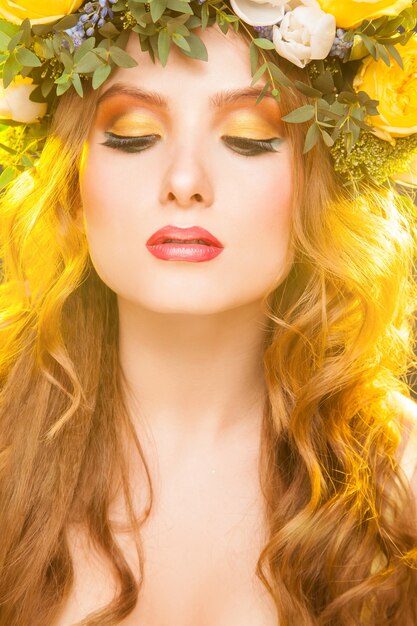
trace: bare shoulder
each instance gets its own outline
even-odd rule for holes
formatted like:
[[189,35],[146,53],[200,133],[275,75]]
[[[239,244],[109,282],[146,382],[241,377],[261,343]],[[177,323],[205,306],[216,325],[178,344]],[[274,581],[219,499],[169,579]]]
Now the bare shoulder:
[[395,391],[391,396],[393,405],[398,412],[400,418],[401,428],[401,441],[398,453],[398,460],[412,487],[417,499],[417,403],[413,400]]

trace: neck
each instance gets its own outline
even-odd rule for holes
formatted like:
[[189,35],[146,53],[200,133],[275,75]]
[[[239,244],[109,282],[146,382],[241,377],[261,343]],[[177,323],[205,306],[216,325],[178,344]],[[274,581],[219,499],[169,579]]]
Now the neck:
[[177,441],[213,441],[220,437],[257,432],[260,428],[266,392],[262,364],[265,337],[268,321],[257,303],[209,315],[173,314],[150,311],[124,300],[118,299],[120,331],[119,358],[129,392],[128,405],[135,421],[146,423],[154,436],[159,434]]

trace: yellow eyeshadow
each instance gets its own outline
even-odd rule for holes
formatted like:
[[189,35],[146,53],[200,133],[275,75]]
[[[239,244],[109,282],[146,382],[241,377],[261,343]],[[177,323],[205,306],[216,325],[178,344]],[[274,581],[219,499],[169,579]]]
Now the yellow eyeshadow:
[[251,115],[240,115],[234,119],[233,119],[226,124],[223,133],[229,135],[235,135],[259,140],[272,138],[273,137],[280,136],[280,133],[276,127],[265,119]]
[[108,131],[121,136],[139,136],[149,134],[159,134],[163,131],[150,116],[137,114],[123,116],[115,121],[108,130]]

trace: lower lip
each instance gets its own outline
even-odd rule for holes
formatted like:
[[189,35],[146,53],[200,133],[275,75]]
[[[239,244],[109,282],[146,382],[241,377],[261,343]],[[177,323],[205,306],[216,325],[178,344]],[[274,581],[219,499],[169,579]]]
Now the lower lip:
[[208,261],[218,256],[223,250],[223,248],[198,244],[189,244],[168,243],[164,244],[147,245],[148,250],[156,257],[163,260],[197,262]]

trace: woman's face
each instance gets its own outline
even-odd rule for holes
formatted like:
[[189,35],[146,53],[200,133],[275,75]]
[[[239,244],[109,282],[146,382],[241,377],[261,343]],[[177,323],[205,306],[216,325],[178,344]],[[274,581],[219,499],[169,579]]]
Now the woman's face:
[[[199,32],[208,50],[208,63],[186,57],[172,44],[167,64],[153,63],[147,51],[142,51],[136,34],[132,34],[126,51],[139,62],[136,68],[120,69],[102,86],[95,120],[83,153],[80,181],[84,225],[92,261],[102,280],[121,298],[153,311],[179,313],[213,313],[260,301],[270,288],[280,283],[288,272],[291,259],[290,236],[293,172],[291,147],[283,135],[278,104],[272,97],[266,97],[256,106],[256,97],[245,96],[233,101],[221,100],[221,92],[248,88],[251,82],[248,44],[231,29],[225,36],[216,25]],[[221,249],[194,243],[146,246],[150,237],[164,226],[204,228],[221,243]],[[161,102],[151,101],[143,92],[155,92]],[[272,139],[272,144],[255,143]]]

